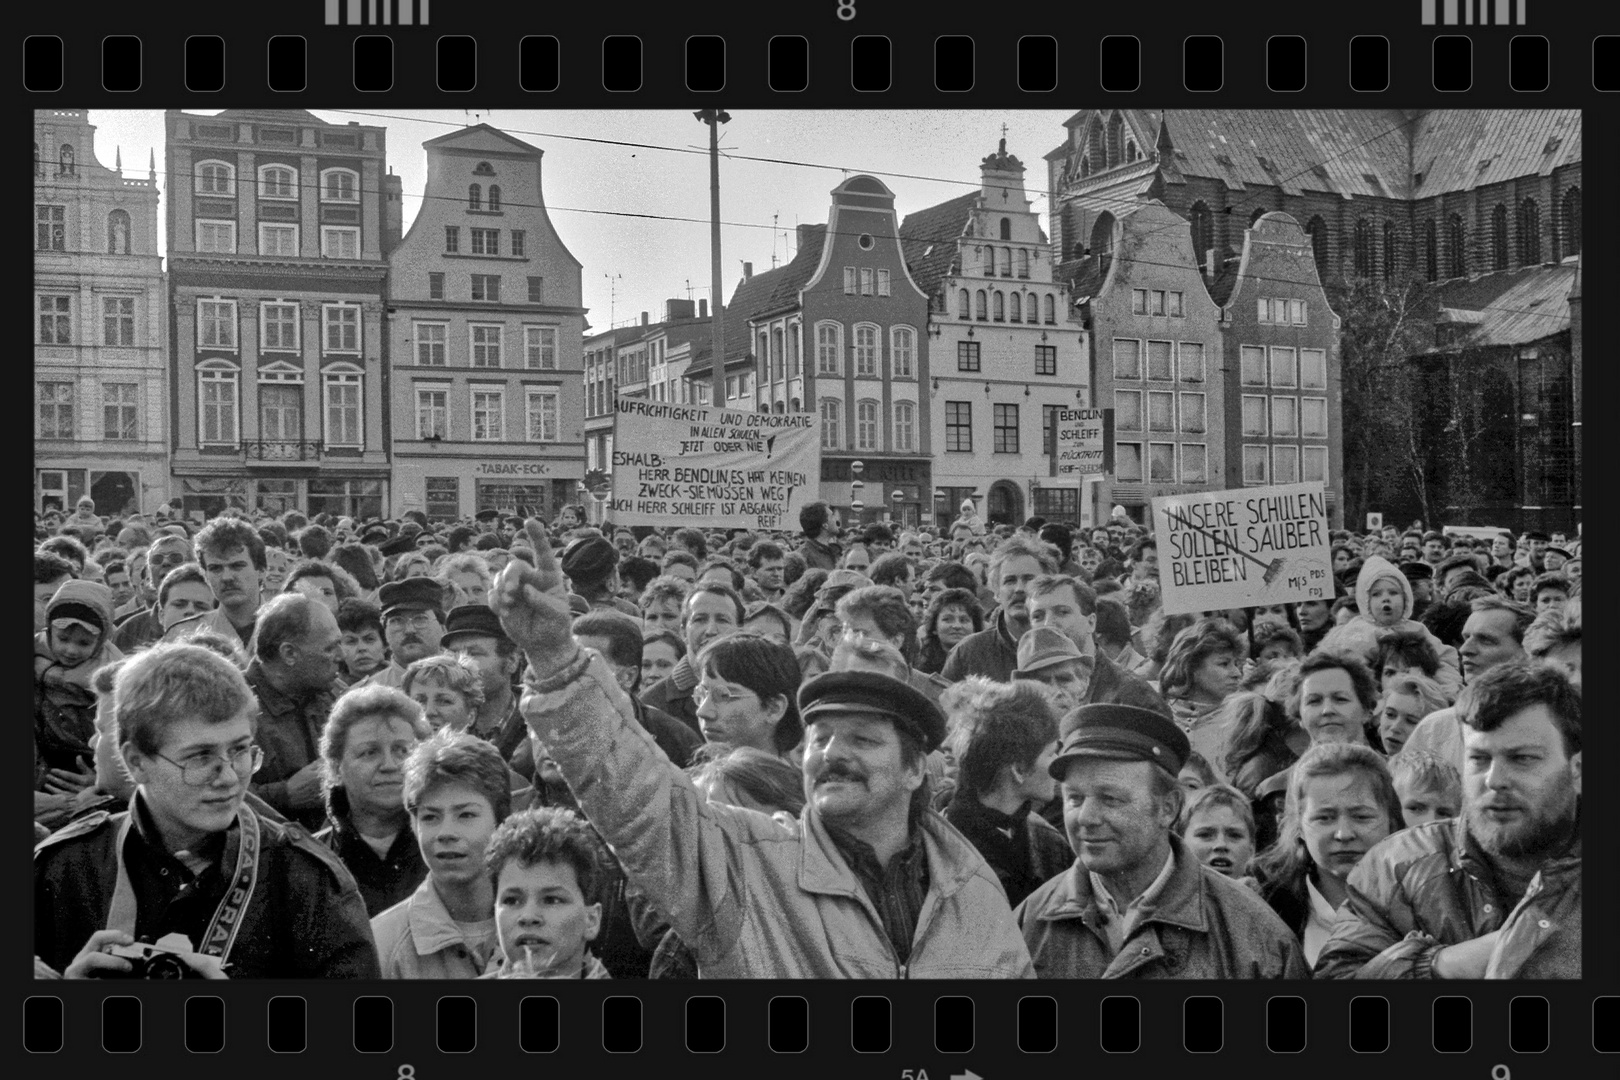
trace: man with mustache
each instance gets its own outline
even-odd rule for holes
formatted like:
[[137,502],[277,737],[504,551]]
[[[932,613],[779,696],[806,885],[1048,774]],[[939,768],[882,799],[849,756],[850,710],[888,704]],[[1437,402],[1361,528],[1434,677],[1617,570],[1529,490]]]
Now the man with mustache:
[[400,690],[403,686],[405,670],[411,663],[440,652],[444,632],[443,587],[430,576],[417,576],[383,584],[379,591],[385,636],[390,652],[390,663],[363,681],[367,684],[386,685]]
[[948,682],[956,682],[970,675],[981,675],[999,682],[1008,682],[1018,665],[1017,642],[1030,627],[1027,603],[1027,588],[1032,581],[1042,575],[1055,573],[1057,569],[1057,550],[1042,542],[1023,536],[1015,536],[1001,542],[990,559],[990,584],[999,607],[993,625],[960,641],[946,659],[940,675]]
[[1464,727],[1463,815],[1395,833],[1369,851],[1348,877],[1348,902],[1316,965],[1315,975],[1328,978],[1573,979],[1581,978],[1581,697],[1563,672],[1545,663],[1518,661],[1495,666],[1466,687],[1456,706]]
[[925,758],[944,738],[944,718],[928,699],[895,679],[869,672],[835,672],[814,680],[801,689],[798,705],[807,728],[802,766],[807,804],[797,821],[711,802],[655,747],[603,659],[575,645],[562,577],[550,552],[536,544],[536,567],[514,561],[503,570],[493,598],[508,634],[523,647],[532,668],[522,708],[532,731],[561,771],[588,818],[693,954],[702,977],[838,978],[1029,977],[1034,973],[998,882],[974,848],[930,809]]
[[198,623],[198,629],[212,630],[230,638],[234,636],[245,649],[249,647],[259,609],[261,578],[267,566],[266,547],[263,540],[249,522],[240,518],[218,517],[209,522],[195,537],[195,550],[219,605]]

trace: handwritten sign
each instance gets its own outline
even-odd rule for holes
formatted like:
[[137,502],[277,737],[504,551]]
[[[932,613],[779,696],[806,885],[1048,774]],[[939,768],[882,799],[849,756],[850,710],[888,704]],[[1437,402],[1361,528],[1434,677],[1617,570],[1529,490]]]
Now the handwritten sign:
[[1162,600],[1166,614],[1193,613],[1334,597],[1325,490],[1319,482],[1176,495],[1152,499]]
[[1076,478],[1105,475],[1112,472],[1113,409],[1064,409],[1057,410],[1054,419],[1055,439],[1051,476]]
[[771,414],[693,405],[666,404],[621,398],[616,401],[612,496],[607,508],[615,525],[663,525],[758,529],[796,529],[799,509],[819,498],[820,456],[820,420],[810,413]]

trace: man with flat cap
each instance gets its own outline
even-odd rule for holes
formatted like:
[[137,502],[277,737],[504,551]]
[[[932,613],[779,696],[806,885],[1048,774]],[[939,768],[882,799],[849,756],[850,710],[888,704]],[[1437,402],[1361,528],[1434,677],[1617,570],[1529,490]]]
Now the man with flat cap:
[[702,978],[981,978],[1034,976],[1027,949],[1011,917],[1004,891],[978,852],[928,807],[925,758],[944,738],[944,718],[929,699],[896,679],[870,672],[832,672],[803,686],[798,703],[806,728],[802,769],[806,806],[797,819],[708,802],[683,771],[672,765],[641,726],[604,660],[574,643],[562,576],[538,522],[530,522],[537,566],[515,561],[503,569],[491,597],[507,632],[525,651],[531,668],[522,708],[529,727],[554,760],[586,816],[694,956]]
[[364,680],[367,685],[385,685],[399,690],[403,685],[405,669],[415,661],[439,652],[444,631],[443,588],[435,579],[427,576],[417,576],[383,584],[379,591],[385,637],[390,653],[390,663]]
[[1077,857],[1073,866],[1034,891],[1014,912],[1041,978],[1137,978],[1264,979],[1309,977],[1296,936],[1256,893],[1204,867],[1172,831],[1183,802],[1177,776],[1190,750],[1188,740],[1172,719],[1128,704],[1084,704],[1063,719],[1060,751],[1050,764],[1050,776],[1060,781],[1066,830]]
[[599,535],[587,535],[571,541],[561,555],[561,569],[575,593],[586,601],[589,611],[609,610],[618,612],[640,620],[640,608],[617,597],[618,578],[617,569],[619,554],[612,542]]
[[468,658],[479,670],[484,700],[470,726],[471,732],[496,746],[509,763],[529,741],[514,689],[514,678],[522,663],[522,656],[517,646],[505,633],[492,609],[484,604],[466,604],[454,608],[448,613],[440,643],[441,649]]

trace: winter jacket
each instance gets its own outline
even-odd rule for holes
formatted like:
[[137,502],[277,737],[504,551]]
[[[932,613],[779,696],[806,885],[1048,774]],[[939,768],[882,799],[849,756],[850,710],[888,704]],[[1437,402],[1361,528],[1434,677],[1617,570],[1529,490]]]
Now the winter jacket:
[[35,778],[36,791],[47,769],[59,768],[77,772],[82,766],[81,758],[90,754],[89,740],[95,730],[96,701],[92,678],[101,667],[122,659],[124,654],[113,644],[112,597],[109,589],[98,583],[70,579],[59,588],[47,606],[46,616],[49,621],[67,604],[81,605],[95,612],[102,628],[95,653],[70,668],[62,665],[51,648],[49,625],[35,634],[33,657],[34,685],[34,743],[38,760]]
[[1064,834],[1026,806],[1021,815],[1006,815],[985,806],[971,794],[959,791],[945,809],[944,815],[984,856],[1006,891],[1011,904],[1016,905],[1039,886],[1065,870],[1074,860],[1074,852]]
[[[1455,648],[1444,644],[1422,624],[1413,620],[1414,598],[1409,582],[1393,564],[1379,556],[1370,556],[1365,560],[1358,577],[1355,591],[1359,613],[1344,625],[1327,632],[1320,643],[1322,648],[1347,650],[1363,657],[1371,668],[1376,663],[1379,632],[1384,629],[1394,629],[1420,634],[1427,638],[1440,660],[1440,667],[1434,678],[1449,699],[1455,699],[1463,686],[1459,656]],[[1373,583],[1380,578],[1389,578],[1398,584],[1402,593],[1404,606],[1396,621],[1387,628],[1375,622],[1371,613],[1370,593]]]
[[692,950],[703,978],[960,978],[1033,977],[1033,969],[999,882],[971,844],[935,813],[919,818],[929,882],[907,963],[900,963],[877,911],[811,805],[797,819],[708,802],[683,772],[672,765],[634,718],[628,701],[602,659],[582,653],[553,677],[530,686],[522,702],[526,720],[556,761],[587,818],[612,848],[628,877]]
[[446,908],[430,877],[425,878],[411,896],[373,918],[370,924],[374,935],[383,978],[412,979],[476,979],[489,970],[501,953],[491,938],[489,956],[481,957],[467,946],[463,933]]
[[1141,920],[1118,954],[1112,956],[1088,872],[1079,861],[1030,895],[1015,911],[1040,978],[1268,979],[1309,977],[1297,938],[1264,901],[1246,887],[1202,866],[1175,835],[1169,836],[1175,866],[1156,907]]
[[1485,978],[1576,979],[1581,977],[1582,878],[1579,834],[1567,850],[1549,859],[1521,897],[1498,896],[1485,854],[1468,831],[1465,816],[1397,832],[1369,850],[1348,877],[1349,896],[1336,927],[1318,959],[1314,972],[1319,978],[1430,979],[1435,955],[1443,947],[1459,944],[1501,930]]
[[831,571],[837,567],[841,552],[839,545],[835,542],[827,544],[806,536],[797,550],[805,562],[807,570],[820,569]]
[[270,684],[259,660],[254,659],[247,668],[246,679],[255,696],[257,709],[255,740],[263,751],[263,761],[252,782],[253,791],[279,811],[313,832],[322,828],[326,819],[325,807],[319,804],[301,809],[293,809],[288,800],[289,780],[295,773],[319,757],[321,735],[339,691],[336,684],[296,701]]
[[679,721],[702,738],[702,729],[697,717],[697,708],[693,693],[699,680],[698,674],[693,667],[691,657],[682,657],[669,674],[642,691],[640,695],[641,703]]
[[1143,678],[1130,672],[1098,651],[1093,658],[1093,669],[1086,699],[1086,704],[1101,703],[1132,705],[1171,716],[1170,708],[1159,693]]
[[[591,953],[587,951],[584,958],[584,964],[578,978],[589,980],[614,978],[604,963]],[[502,977],[505,961],[504,956],[498,949],[489,969],[479,976],[480,979],[498,979]]]
[[1008,682],[1017,666],[1017,640],[1007,628],[1005,614],[999,612],[986,628],[965,638],[951,650],[940,673],[945,682],[954,683],[973,675],[982,675],[995,681]]

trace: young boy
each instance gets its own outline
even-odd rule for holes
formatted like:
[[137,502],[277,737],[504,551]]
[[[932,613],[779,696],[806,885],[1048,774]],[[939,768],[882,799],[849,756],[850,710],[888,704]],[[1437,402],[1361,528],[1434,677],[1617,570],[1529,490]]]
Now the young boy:
[[1399,798],[1405,827],[1410,828],[1436,821],[1457,818],[1461,803],[1461,778],[1453,764],[1427,751],[1414,750],[1399,753],[1389,763],[1396,791]]
[[340,602],[336,615],[342,638],[343,668],[347,679],[351,684],[369,676],[384,667],[388,662],[380,609],[377,605],[357,598],[347,598]]
[[484,978],[611,978],[608,968],[588,950],[601,931],[603,910],[601,899],[607,856],[593,831],[580,815],[564,807],[539,807],[510,816],[491,838],[486,853],[486,868],[494,890],[495,913],[500,952]]
[[103,584],[71,579],[60,586],[45,607],[45,627],[35,634],[33,665],[35,684],[34,734],[36,757],[35,784],[37,813],[63,811],[80,792],[94,784],[90,739],[95,732],[96,699],[92,683],[96,670],[123,657],[111,642],[112,614],[111,592]]
[[476,978],[488,970],[497,946],[493,884],[485,869],[485,851],[492,835],[511,810],[509,771],[498,750],[480,738],[446,727],[417,746],[405,764],[403,795],[429,874],[412,896],[371,919],[383,978],[441,979]]

